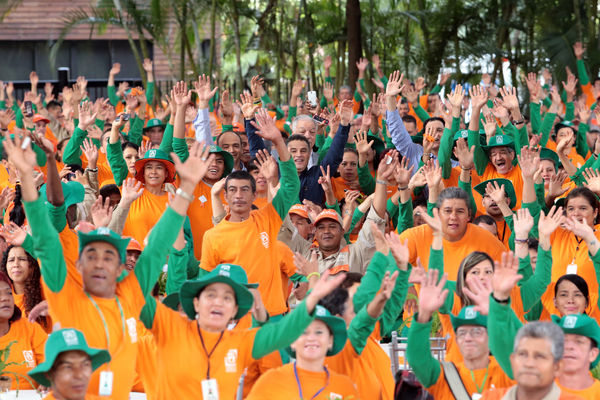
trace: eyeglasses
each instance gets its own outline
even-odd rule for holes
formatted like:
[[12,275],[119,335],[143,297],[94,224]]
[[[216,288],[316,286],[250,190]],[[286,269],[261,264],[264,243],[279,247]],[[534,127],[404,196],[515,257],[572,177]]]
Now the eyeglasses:
[[461,327],[456,331],[456,337],[459,338],[464,338],[468,334],[473,338],[479,338],[483,336],[486,332],[486,328],[482,327],[465,328]]

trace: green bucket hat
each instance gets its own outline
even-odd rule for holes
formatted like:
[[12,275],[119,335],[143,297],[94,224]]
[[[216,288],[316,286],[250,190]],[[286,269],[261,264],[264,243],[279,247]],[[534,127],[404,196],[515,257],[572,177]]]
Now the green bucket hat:
[[93,371],[99,368],[101,365],[110,361],[111,357],[108,351],[103,349],[97,349],[89,347],[87,343],[84,335],[81,331],[74,329],[61,329],[50,334],[45,345],[45,361],[30,371],[29,370],[28,375],[40,384],[47,387],[53,386],[46,375],[51,369],[57,357],[62,353],[70,351],[82,351],[90,357]]
[[553,162],[555,166],[556,171],[558,172],[559,167],[561,164],[557,153],[554,151],[550,149],[544,147],[540,149],[540,159],[543,160],[549,160]]
[[[67,182],[61,182],[62,189],[64,198],[64,203],[66,208],[74,204],[80,203],[84,200],[85,192],[85,188],[81,183],[74,181],[69,181]],[[40,196],[47,199],[47,193],[46,195],[47,187],[45,183],[40,189]]]
[[79,246],[79,253],[81,254],[85,246],[93,242],[105,242],[114,246],[117,250],[120,256],[121,262],[125,264],[126,256],[126,250],[130,240],[129,238],[123,238],[119,235],[106,227],[101,227],[88,233],[78,232]]
[[485,196],[486,188],[488,183],[496,182],[500,186],[504,185],[504,188],[506,195],[510,200],[509,204],[509,208],[513,209],[517,202],[516,192],[512,183],[510,180],[502,178],[497,178],[493,179],[490,179],[482,182],[475,186],[473,189],[479,193],[482,197]]
[[491,137],[487,145],[482,146],[487,153],[491,148],[496,147],[508,147],[515,151],[515,145],[514,141],[512,137],[507,135],[496,135]]
[[220,147],[216,145],[211,145],[209,148],[209,152],[212,154],[220,154],[224,159],[225,168],[224,170],[223,177],[225,177],[230,174],[233,169],[234,165],[234,160],[231,154]]
[[[592,318],[585,314],[572,314],[561,317],[554,315],[551,316],[553,322],[560,326],[565,334],[573,334],[587,337],[595,342],[596,347],[600,347],[600,327],[594,318]],[[594,368],[600,361],[600,353],[590,365],[590,369]]]
[[135,177],[139,182],[145,183],[144,172],[144,168],[146,164],[150,161],[158,161],[164,164],[167,169],[168,173],[165,182],[173,182],[175,179],[175,167],[173,162],[170,157],[167,153],[160,149],[150,149],[145,153],[144,157],[136,161],[135,164],[136,173]]
[[238,311],[234,318],[239,319],[245,315],[251,308],[254,300],[252,293],[247,288],[248,282],[246,273],[241,266],[232,264],[218,264],[215,269],[199,278],[184,282],[179,293],[179,298],[183,309],[190,319],[194,320],[196,313],[193,303],[193,299],[197,297],[201,289],[213,283],[219,282],[227,284],[234,290]]
[[451,314],[451,322],[455,332],[460,326],[469,325],[482,326],[487,328],[487,316],[485,316],[476,311],[473,306],[469,306],[462,308],[457,317]]
[[373,141],[373,145],[372,147],[376,154],[377,155],[381,154],[385,149],[385,145],[383,141],[377,136],[369,133],[367,136],[367,140],[369,141]]
[[165,126],[161,120],[156,118],[155,118],[148,120],[148,121],[146,125],[143,129],[143,132],[145,132],[152,128],[157,127],[161,127],[159,128],[165,129]]
[[[43,150],[32,141],[31,146],[36,156],[36,162],[38,166],[42,167],[46,165],[46,155]],[[0,136],[0,156],[4,155],[4,150],[3,146],[4,136]],[[12,134],[10,136],[13,140],[15,136],[16,135]]]
[[[326,324],[332,332],[333,338],[333,347],[327,352],[326,356],[332,356],[340,352],[345,346],[347,338],[346,322],[341,318],[333,315],[324,307],[318,304],[315,308],[314,314],[315,320],[319,320]],[[295,351],[289,345],[285,350],[292,357],[296,357]]]

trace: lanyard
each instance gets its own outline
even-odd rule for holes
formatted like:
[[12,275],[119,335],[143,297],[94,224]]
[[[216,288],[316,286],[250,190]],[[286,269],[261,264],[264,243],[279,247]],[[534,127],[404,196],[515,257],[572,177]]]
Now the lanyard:
[[[121,343],[114,352],[111,352],[111,358],[114,359],[116,355],[121,351],[121,345],[125,343],[125,319],[123,309],[119,300],[118,296],[115,296],[116,302],[118,306],[120,314],[122,325],[122,339]],[[86,292],[85,293],[90,300],[96,309],[101,319],[105,332],[107,345],[107,349],[110,353],[110,337],[106,320],[101,310],[98,305],[92,297]]]
[[471,377],[476,387],[477,392],[480,394],[482,393],[486,383],[488,377],[489,367],[489,363],[488,366],[486,368],[486,372],[482,383],[481,386],[477,385],[474,374],[472,370],[470,370]]
[[[293,365],[294,372],[300,398],[302,400],[304,399],[302,389],[299,378],[296,365],[296,362],[294,362]],[[327,376],[325,385],[316,392],[310,399],[311,400],[315,399],[329,384],[330,374],[327,368],[324,365],[324,369],[325,371]]]
[[207,358],[207,370],[206,379],[209,380],[210,378],[210,358],[216,349],[223,336],[224,332],[225,331],[222,331],[217,341],[209,353],[206,348],[201,331],[199,327],[199,324],[197,322],[197,328],[200,339],[201,340],[201,344]]
[[504,241],[506,230],[507,223],[504,221],[503,229],[502,232],[502,236],[500,240],[503,242],[504,242]]

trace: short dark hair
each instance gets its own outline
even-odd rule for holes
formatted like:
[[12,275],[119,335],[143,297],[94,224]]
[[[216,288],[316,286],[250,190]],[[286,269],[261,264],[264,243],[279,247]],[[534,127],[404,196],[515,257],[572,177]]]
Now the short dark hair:
[[490,216],[486,214],[484,214],[477,217],[473,220],[473,224],[476,224],[483,223],[487,225],[497,225],[495,220]]
[[139,146],[132,142],[126,141],[121,145],[122,151],[123,151],[128,148],[132,148],[137,151],[139,151]]
[[115,184],[108,184],[99,189],[99,194],[101,198],[105,199],[112,195],[117,195],[121,196],[121,193],[118,186]]
[[527,239],[528,249],[531,250],[538,250],[539,243],[538,239],[531,237]]
[[412,123],[417,124],[417,121],[415,117],[409,114],[406,115],[402,117],[402,121],[405,123]]
[[462,188],[456,187],[449,187],[443,190],[442,190],[438,197],[437,207],[440,208],[445,200],[454,199],[459,199],[464,200],[469,214],[470,215],[472,214],[469,195]]
[[287,140],[287,144],[288,144],[292,141],[301,141],[305,142],[309,150],[311,149],[311,146],[309,141],[305,136],[298,134],[292,134]]
[[55,100],[50,100],[52,101],[48,102],[46,108],[49,109],[58,107],[60,108],[63,106],[60,103]]
[[256,193],[256,181],[248,171],[241,170],[237,170],[232,172],[227,176],[225,184],[225,191],[229,190],[228,189],[229,184],[230,180],[246,180],[250,181],[252,192],[252,193]]
[[442,123],[442,125],[445,125],[445,121],[442,118],[438,117],[431,117],[424,122],[423,127],[423,131],[424,133],[428,124],[433,122],[438,121]]
[[356,149],[352,148],[344,148],[343,154],[348,153],[352,153],[356,155],[358,158],[358,151]]
[[78,171],[82,173],[83,175],[85,172],[85,171],[81,165],[77,164],[67,164],[66,166],[70,168],[70,171],[74,173]]
[[346,303],[349,297],[348,289],[340,287],[338,287],[329,294],[320,300],[319,304],[324,307],[333,315],[343,315],[346,307]]

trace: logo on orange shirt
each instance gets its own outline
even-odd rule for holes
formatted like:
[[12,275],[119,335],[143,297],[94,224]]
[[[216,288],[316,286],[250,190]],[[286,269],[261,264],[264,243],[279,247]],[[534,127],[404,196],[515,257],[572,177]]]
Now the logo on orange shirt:
[[237,357],[238,353],[237,349],[230,349],[227,353],[225,357],[225,362],[226,372],[229,373],[236,373],[237,371]]
[[32,350],[24,350],[23,353],[24,358],[28,368],[32,368],[36,366],[35,360],[34,358],[34,354]]
[[269,237],[267,232],[261,232],[260,235],[261,240],[264,247],[267,249],[269,248]]
[[333,393],[335,392],[330,392],[330,394],[329,399],[334,400],[343,400],[343,396],[341,394]]
[[136,326],[137,324],[136,319],[132,317],[126,320],[126,324],[128,328],[128,332],[132,343],[136,343],[137,341],[137,331]]

